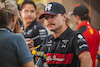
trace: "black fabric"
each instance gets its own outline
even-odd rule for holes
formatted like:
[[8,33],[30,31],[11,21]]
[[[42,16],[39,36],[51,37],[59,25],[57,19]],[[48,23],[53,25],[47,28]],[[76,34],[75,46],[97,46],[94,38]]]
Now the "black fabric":
[[47,4],[44,9],[44,13],[41,15],[40,15],[39,19],[43,18],[44,16],[44,15],[48,14],[53,15],[55,15],[59,13],[63,14],[67,12],[66,11],[63,5],[59,3],[55,2],[51,2]]
[[34,45],[35,47],[40,44],[42,44],[43,41],[48,34],[46,30],[37,20],[36,18],[34,22],[33,20],[33,23],[28,26],[25,31],[23,30],[22,29],[22,34],[23,34],[25,38],[31,38],[35,37],[39,35],[39,38],[35,39],[34,41]]
[[77,31],[81,33],[85,32],[87,29],[87,27],[85,26],[81,26]]
[[87,7],[81,4],[82,5],[79,4],[77,5],[75,5],[75,7],[73,11],[73,15],[75,15],[84,16],[84,15],[89,13],[89,11]]
[[[60,54],[60,55],[64,54],[68,55],[66,54],[73,54],[73,56],[71,64],[63,64],[63,61],[62,64],[56,64],[56,62],[52,64],[49,64],[49,67],[62,67],[60,66],[65,67],[80,67],[80,62],[78,58],[79,54],[83,52],[84,51],[89,51],[88,48],[87,43],[84,38],[82,34],[76,32],[71,30],[69,27],[68,29],[64,30],[66,31],[62,33],[59,37],[55,39],[53,37],[45,38],[49,41],[47,42],[46,40],[43,46],[45,46],[46,51],[44,50],[44,52],[49,53],[47,54],[52,53],[50,54],[55,53]],[[84,45],[85,43],[85,46],[82,47],[82,45]],[[62,46],[65,45],[65,47]],[[43,48],[41,49],[42,50],[43,50]],[[49,39],[51,40],[48,40]]]

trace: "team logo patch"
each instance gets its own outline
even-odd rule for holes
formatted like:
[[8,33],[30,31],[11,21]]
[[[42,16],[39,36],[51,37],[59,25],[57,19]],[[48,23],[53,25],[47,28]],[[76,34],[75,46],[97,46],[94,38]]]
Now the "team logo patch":
[[62,40],[63,43],[61,47],[64,48],[66,48],[66,46],[69,41],[70,40],[64,39],[66,40]]
[[89,29],[90,32],[93,36],[93,30],[91,29]]
[[52,7],[52,4],[48,4],[47,6],[46,4],[45,11],[50,11]]
[[66,43],[70,40],[65,39],[67,40],[62,40],[62,42]]

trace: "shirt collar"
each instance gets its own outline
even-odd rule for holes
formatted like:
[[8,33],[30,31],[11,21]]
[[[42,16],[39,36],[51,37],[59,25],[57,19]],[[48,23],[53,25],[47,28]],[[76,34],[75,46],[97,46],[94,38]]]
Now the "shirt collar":
[[4,31],[12,32],[11,29],[10,29],[7,27],[0,27],[1,30],[6,30]]
[[[29,27],[33,27],[33,25],[35,25],[37,21],[37,19],[36,19],[26,28],[26,30],[31,28]],[[23,30],[24,30],[24,25],[20,28]]]
[[[59,39],[63,39],[67,36],[69,36],[69,34],[70,34],[72,30],[68,27],[58,38],[55,39],[61,38]],[[54,41],[54,38],[53,39]]]

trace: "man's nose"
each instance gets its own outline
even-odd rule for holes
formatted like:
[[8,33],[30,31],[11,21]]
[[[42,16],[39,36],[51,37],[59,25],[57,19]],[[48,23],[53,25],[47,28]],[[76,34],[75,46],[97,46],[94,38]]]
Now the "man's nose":
[[31,12],[28,12],[28,15],[31,15]]
[[47,19],[48,23],[51,23],[52,22],[52,18],[50,17]]

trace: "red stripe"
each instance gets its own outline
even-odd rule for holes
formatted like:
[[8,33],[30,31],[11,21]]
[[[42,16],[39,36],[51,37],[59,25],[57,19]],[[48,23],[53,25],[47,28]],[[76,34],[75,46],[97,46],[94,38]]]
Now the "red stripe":
[[72,53],[64,54],[52,53],[47,53],[47,59],[46,60],[48,64],[71,64],[72,63],[73,55]]

